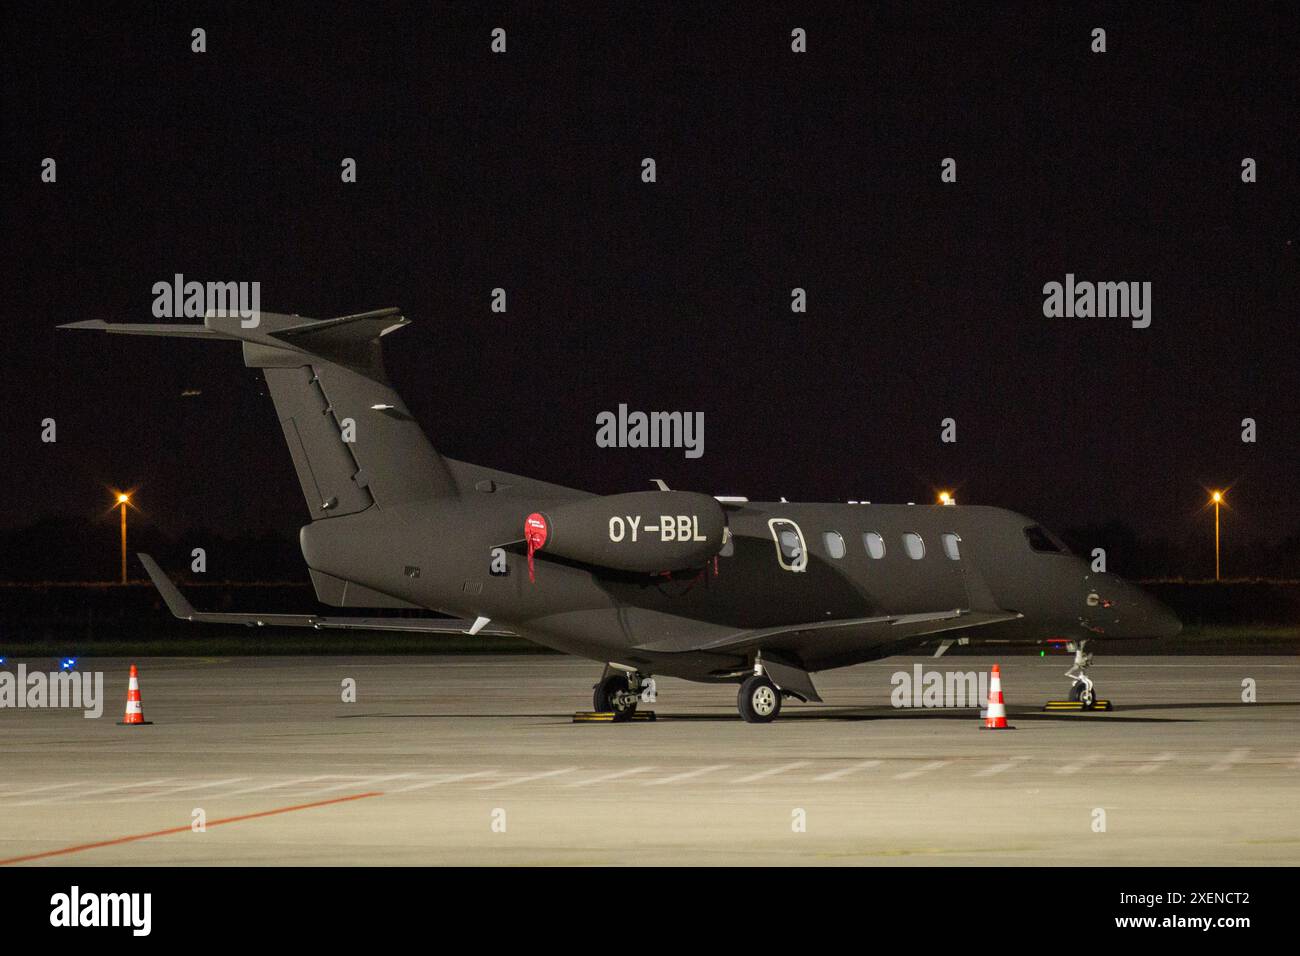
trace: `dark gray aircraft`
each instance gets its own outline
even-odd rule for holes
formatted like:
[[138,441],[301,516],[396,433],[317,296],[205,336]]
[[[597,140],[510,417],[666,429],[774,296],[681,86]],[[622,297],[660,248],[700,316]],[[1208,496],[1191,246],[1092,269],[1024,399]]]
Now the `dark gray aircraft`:
[[654,674],[740,685],[738,707],[747,722],[771,722],[786,698],[820,701],[809,674],[936,645],[940,654],[953,643],[1070,641],[1076,650],[1071,697],[1089,707],[1096,700],[1084,649],[1087,639],[1173,636],[1181,625],[1164,606],[1114,575],[1094,573],[1037,522],[993,507],[762,503],[666,489],[601,496],[453,460],[437,453],[386,378],[380,338],[408,323],[398,310],[390,309],[326,320],[263,312],[251,329],[239,316],[207,316],[203,325],[76,323],[62,327],[241,342],[246,366],[263,370],[312,519],[300,532],[301,548],[320,602],[337,607],[429,609],[459,618],[331,616],[197,612],[147,554],[140,558],[173,613],[184,620],[255,625],[512,635],[605,664],[594,694],[594,709],[630,719],[638,703],[655,700]]

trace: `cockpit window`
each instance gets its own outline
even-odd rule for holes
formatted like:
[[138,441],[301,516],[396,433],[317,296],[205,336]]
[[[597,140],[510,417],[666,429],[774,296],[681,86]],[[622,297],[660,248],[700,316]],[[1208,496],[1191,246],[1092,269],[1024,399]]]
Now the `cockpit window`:
[[1050,533],[1040,526],[1035,525],[1024,528],[1024,533],[1030,546],[1034,551],[1048,553],[1067,553],[1066,547]]

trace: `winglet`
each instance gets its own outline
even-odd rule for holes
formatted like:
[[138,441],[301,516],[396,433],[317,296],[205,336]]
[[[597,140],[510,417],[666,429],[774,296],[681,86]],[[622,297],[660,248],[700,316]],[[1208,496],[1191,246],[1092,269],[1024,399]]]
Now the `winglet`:
[[182,620],[194,620],[195,610],[150,555],[145,553],[137,553],[138,558],[173,615]]

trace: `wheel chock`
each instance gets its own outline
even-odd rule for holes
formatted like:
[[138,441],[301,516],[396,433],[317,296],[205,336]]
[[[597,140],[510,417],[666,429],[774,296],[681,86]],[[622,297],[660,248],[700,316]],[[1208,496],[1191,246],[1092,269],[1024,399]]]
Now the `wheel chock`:
[[[573,716],[573,723],[599,723],[606,722],[611,723],[615,722],[615,714],[611,712],[575,712]],[[641,721],[648,721],[652,722],[657,719],[654,711],[638,711],[632,714],[630,721],[634,722]],[[624,720],[619,722],[628,722]]]
[[1085,707],[1080,701],[1058,700],[1049,700],[1044,706],[1042,710],[1052,712],[1076,712],[1109,711],[1113,710],[1112,702],[1108,700],[1098,700],[1090,707]]

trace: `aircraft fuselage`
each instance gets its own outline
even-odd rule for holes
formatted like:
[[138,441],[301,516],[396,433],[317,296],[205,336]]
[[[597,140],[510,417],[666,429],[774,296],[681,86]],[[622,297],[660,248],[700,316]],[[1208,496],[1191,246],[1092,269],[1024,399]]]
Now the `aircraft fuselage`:
[[[746,665],[751,654],[743,646],[708,649],[741,632],[974,608],[1003,609],[1021,617],[983,627],[979,636],[1023,639],[1160,636],[1178,631],[1177,619],[1142,591],[1112,574],[1096,574],[1027,517],[993,507],[749,502],[726,507],[729,543],[701,566],[649,573],[612,570],[537,552],[531,581],[520,531],[528,514],[566,507],[572,501],[484,494],[480,500],[462,498],[340,517],[303,528],[300,541],[309,566],[423,608],[468,618],[487,617],[543,645],[573,654],[697,680],[717,679]],[[920,642],[851,625],[790,635],[764,645],[764,655],[776,655],[809,672],[905,652]],[[636,522],[645,547],[656,544],[661,520],[654,515]],[[609,535],[632,546],[629,514],[620,526],[611,519]],[[682,533],[698,533],[698,519],[681,522]]]

